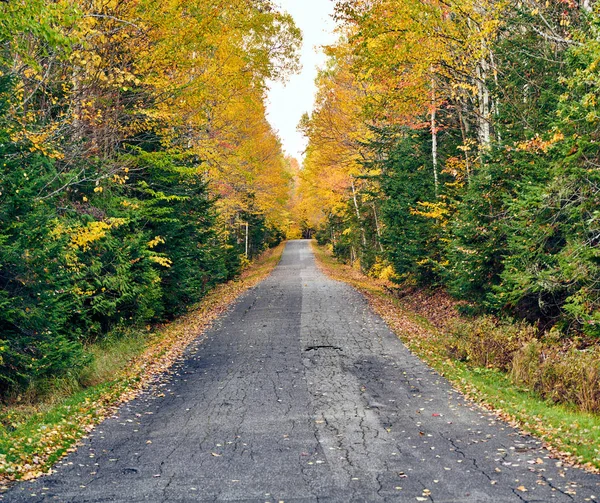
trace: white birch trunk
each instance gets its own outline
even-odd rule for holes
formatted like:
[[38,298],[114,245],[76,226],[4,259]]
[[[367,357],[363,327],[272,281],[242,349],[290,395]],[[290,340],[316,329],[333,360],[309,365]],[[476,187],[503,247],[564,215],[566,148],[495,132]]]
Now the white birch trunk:
[[374,215],[376,230],[378,238],[378,242],[380,250],[383,254],[384,250],[383,247],[381,243],[381,233],[376,207],[374,202],[372,205]]
[[439,193],[439,188],[437,150],[437,135],[436,112],[436,96],[435,81],[432,76],[431,83],[432,88],[431,95],[431,126],[432,148],[432,159],[434,182],[435,192],[435,196],[437,200]]
[[486,60],[482,58],[477,67],[477,83],[479,107],[478,126],[478,136],[481,145],[485,147],[489,146],[491,142],[490,135],[490,94],[485,82],[487,78],[487,70],[488,65]]
[[366,246],[366,238],[364,229],[360,215],[360,213],[357,201],[356,192],[354,181],[352,177],[351,185],[353,197],[354,205],[358,222],[361,232],[362,242],[363,246],[367,247]]

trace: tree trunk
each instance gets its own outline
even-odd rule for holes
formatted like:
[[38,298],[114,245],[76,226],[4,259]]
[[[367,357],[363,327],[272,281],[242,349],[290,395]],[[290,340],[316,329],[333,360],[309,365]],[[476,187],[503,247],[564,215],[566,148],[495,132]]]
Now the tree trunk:
[[486,84],[488,65],[487,61],[483,57],[477,65],[477,83],[479,107],[478,126],[478,136],[481,145],[485,147],[489,146],[491,142],[490,137],[490,95]]
[[375,204],[374,201],[372,205],[374,215],[376,230],[378,238],[378,242],[380,250],[383,254],[384,250],[383,247],[381,243],[381,234],[378,217]]
[[471,176],[470,169],[470,163],[468,151],[468,147],[467,140],[468,142],[467,129],[467,124],[462,112],[462,104],[459,103],[458,110],[459,120],[464,149],[465,164],[465,168],[466,172],[467,182],[470,183]]
[[356,191],[354,182],[354,178],[352,178],[351,184],[353,197],[354,205],[359,226],[359,227],[361,231],[362,243],[365,248],[366,246],[366,238],[364,228],[362,224],[362,221],[357,201]]
[[434,180],[435,194],[436,200],[439,196],[439,190],[437,150],[437,135],[436,112],[436,96],[435,81],[432,75],[431,84],[432,87],[431,92],[431,126],[432,148],[432,159]]
[[[500,89],[499,88],[498,70],[497,69],[493,52],[490,49],[489,52],[491,66],[491,70],[493,74],[496,90]],[[492,104],[493,116],[498,119],[500,112],[500,104],[497,94],[492,100]],[[495,132],[498,143],[502,141],[501,134],[498,128],[495,128]]]

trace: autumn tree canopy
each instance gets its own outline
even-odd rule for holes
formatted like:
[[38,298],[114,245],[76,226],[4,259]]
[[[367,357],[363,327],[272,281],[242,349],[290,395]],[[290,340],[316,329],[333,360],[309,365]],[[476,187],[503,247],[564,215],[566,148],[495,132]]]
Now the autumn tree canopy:
[[289,220],[292,177],[277,136],[265,119],[266,80],[284,79],[298,68],[297,50],[302,37],[292,20],[269,0],[133,1],[95,0],[13,1],[0,3],[0,150],[3,161],[0,177],[0,394],[25,387],[33,380],[74,372],[87,362],[85,344],[128,327],[171,317],[200,299],[212,285],[236,275],[245,260],[283,239]]
[[505,313],[535,321],[542,327],[556,326],[569,334],[600,335],[600,275],[598,250],[600,194],[598,190],[597,107],[598,11],[590,3],[561,0],[513,2],[473,0],[339,0],[336,9],[340,41],[328,49],[329,63],[319,74],[317,106],[299,125],[310,141],[301,175],[302,195],[298,203],[308,227],[317,229],[317,239],[330,244],[335,254],[371,274],[391,277],[401,284],[447,288],[456,297],[470,301],[474,309]]

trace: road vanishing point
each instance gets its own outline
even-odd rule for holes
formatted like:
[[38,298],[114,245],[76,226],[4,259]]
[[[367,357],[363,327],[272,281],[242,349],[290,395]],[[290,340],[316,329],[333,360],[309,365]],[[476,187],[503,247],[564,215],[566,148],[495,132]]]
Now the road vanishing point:
[[289,241],[279,264],[267,279],[242,295],[222,317],[191,346],[172,372],[157,380],[150,389],[119,409],[118,414],[99,425],[78,449],[58,463],[53,475],[18,484],[0,498],[3,502],[268,502],[272,503],[329,502],[579,502],[600,500],[600,476],[560,464],[535,438],[527,436],[467,400],[442,377],[413,355],[370,308],[363,296],[348,285],[331,280],[318,270],[308,240]]

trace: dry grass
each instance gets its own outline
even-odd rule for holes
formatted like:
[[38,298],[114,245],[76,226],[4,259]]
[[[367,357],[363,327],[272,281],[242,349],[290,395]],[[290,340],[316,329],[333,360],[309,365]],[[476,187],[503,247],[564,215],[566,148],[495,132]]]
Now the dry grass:
[[539,340],[532,340],[525,344],[515,353],[510,370],[510,374],[513,381],[535,391],[541,395],[557,403],[570,403],[575,405],[581,410],[592,413],[598,413],[600,409],[600,349],[597,345],[584,348],[578,348],[576,343],[558,345],[550,343],[545,336]]

